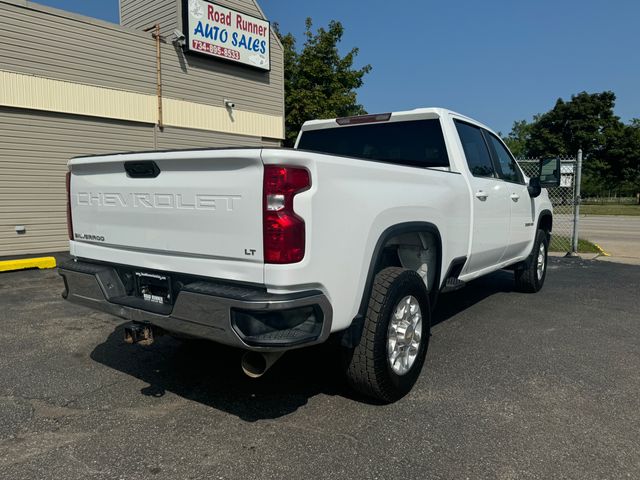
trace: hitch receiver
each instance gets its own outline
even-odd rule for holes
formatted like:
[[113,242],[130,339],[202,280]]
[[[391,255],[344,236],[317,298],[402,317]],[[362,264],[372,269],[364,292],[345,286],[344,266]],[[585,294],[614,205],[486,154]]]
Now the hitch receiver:
[[151,326],[134,323],[129,323],[124,328],[124,342],[130,344],[139,344],[145,346],[153,344],[154,340],[154,330]]

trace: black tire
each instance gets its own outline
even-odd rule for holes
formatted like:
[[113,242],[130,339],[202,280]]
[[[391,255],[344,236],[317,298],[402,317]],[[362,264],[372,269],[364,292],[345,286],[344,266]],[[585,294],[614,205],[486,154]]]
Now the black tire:
[[[525,293],[536,293],[543,287],[546,276],[548,259],[549,236],[544,230],[538,229],[532,251],[528,259],[522,264],[520,268],[516,268],[515,275],[516,290]],[[541,276],[538,275],[538,258],[541,246],[544,246],[544,263]]]
[[[376,275],[370,297],[361,340],[356,347],[347,351],[346,375],[350,386],[362,394],[384,402],[392,402],[401,398],[409,392],[415,383],[422,369],[427,351],[430,333],[430,310],[429,297],[422,278],[414,271],[396,267],[387,267]],[[400,375],[393,371],[388,358],[387,345],[390,318],[399,302],[405,297],[410,295],[416,298],[420,307],[422,319],[422,332],[419,342],[418,352],[413,363],[406,373]]]

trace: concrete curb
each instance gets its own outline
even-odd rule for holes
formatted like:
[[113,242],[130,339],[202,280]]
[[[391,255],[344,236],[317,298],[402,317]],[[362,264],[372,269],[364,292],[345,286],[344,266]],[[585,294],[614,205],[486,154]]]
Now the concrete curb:
[[[593,253],[581,253],[572,258],[577,258],[583,260],[596,261],[594,260],[605,262],[616,263],[630,265],[640,265],[640,258],[632,257],[628,257],[612,256],[609,254],[605,255],[600,253],[595,254]],[[565,253],[557,252],[550,252],[547,254],[551,257],[560,258],[570,258]]]
[[39,257],[35,258],[29,258],[10,260],[0,261],[0,272],[12,271],[35,268],[42,269],[50,269],[56,267],[56,259],[53,257]]
[[577,258],[585,260],[594,260],[602,255],[599,253],[579,253],[573,256],[569,256],[566,252],[548,252],[548,256],[559,258]]

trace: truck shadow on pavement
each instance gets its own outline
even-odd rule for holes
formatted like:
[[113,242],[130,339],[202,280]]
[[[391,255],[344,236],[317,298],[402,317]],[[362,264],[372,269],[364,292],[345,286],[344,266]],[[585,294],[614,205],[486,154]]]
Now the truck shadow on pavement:
[[310,398],[321,393],[332,395],[348,395],[348,391],[341,382],[338,373],[338,362],[327,363],[327,359],[334,359],[329,344],[287,353],[260,379],[250,379],[242,373],[240,365],[241,351],[228,347],[205,341],[175,339],[169,336],[161,336],[152,346],[128,345],[123,342],[123,324],[117,327],[104,342],[96,347],[91,354],[92,360],[137,378],[149,385],[139,390],[144,396],[163,397],[167,392],[232,414],[248,422],[278,418],[294,412],[307,403]]
[[[124,329],[121,323],[106,340],[92,351],[91,357],[94,361],[139,379],[149,385],[139,391],[146,396],[163,397],[167,392],[229,413],[249,422],[282,417],[292,413],[308,403],[309,399],[319,394],[336,395],[372,405],[377,404],[350,391],[342,378],[338,348],[330,342],[324,345],[288,352],[261,379],[250,379],[243,374],[240,367],[241,351],[206,341],[185,341],[162,335],[152,346],[128,345],[123,342]],[[445,321],[496,293],[513,291],[513,274],[509,272],[497,272],[469,285],[462,290],[441,296],[432,320],[433,326]],[[437,336],[430,341],[437,341]]]
[[485,299],[498,293],[508,293],[515,292],[515,287],[514,274],[510,271],[501,270],[482,277],[469,283],[462,289],[451,293],[440,295],[433,313],[431,323],[432,327],[449,319],[481,302]]

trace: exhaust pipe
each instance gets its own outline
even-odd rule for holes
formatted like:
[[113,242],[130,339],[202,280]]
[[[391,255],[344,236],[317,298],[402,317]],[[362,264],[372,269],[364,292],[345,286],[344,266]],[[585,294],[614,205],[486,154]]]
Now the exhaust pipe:
[[244,373],[251,378],[260,378],[285,352],[268,352],[262,353],[258,352],[248,351],[243,354],[241,361],[241,366]]

